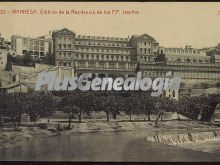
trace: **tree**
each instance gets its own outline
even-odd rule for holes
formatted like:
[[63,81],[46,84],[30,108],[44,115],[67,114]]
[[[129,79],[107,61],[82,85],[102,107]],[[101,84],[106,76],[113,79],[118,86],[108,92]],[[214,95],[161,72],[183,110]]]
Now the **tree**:
[[57,101],[56,96],[55,98],[51,92],[42,92],[41,94],[40,92],[40,96],[39,100],[40,104],[39,107],[41,110],[39,115],[42,117],[48,117],[52,115],[55,111],[57,107]]
[[26,113],[29,114],[32,121],[36,121],[37,116],[46,117],[48,117],[52,115],[55,110],[56,106],[56,101],[51,93],[47,92],[36,92],[34,93],[2,93],[0,99],[0,116],[6,116],[11,117],[13,124],[15,128],[19,126],[21,121],[21,117],[22,113]]
[[201,83],[201,88],[203,89],[207,89],[210,85],[211,84],[205,83]]
[[44,63],[49,64],[54,64],[54,54],[48,53],[47,53],[44,60]]
[[162,109],[166,112],[174,112],[172,113],[176,112],[178,116],[178,120],[179,118],[179,112],[181,112],[181,106],[180,106],[178,101],[172,98],[166,97],[165,98],[161,98],[161,109]]
[[[147,93],[143,92],[139,94],[139,98],[138,101],[139,99],[141,103],[141,107],[140,112],[144,114],[145,116],[147,113],[148,119],[149,122],[150,120],[150,115],[156,112],[155,109],[155,98],[150,96],[149,93]],[[145,118],[144,119],[145,121]]]
[[78,107],[77,111],[73,111],[73,113],[77,114],[79,121],[80,122],[81,122],[83,113],[86,112],[84,113],[91,114],[89,113],[93,110],[93,106],[92,101],[93,97],[91,92],[80,92],[76,93],[71,93],[68,95],[66,95],[62,98],[61,103],[63,107],[68,106],[72,107],[74,106]]
[[109,116],[111,111],[111,107],[112,107],[115,100],[115,97],[111,95],[108,96],[104,98],[103,100],[102,98],[102,103],[101,104],[103,108],[103,110],[106,114],[107,120],[108,123],[109,121],[110,116]]
[[17,55],[16,57],[15,55],[14,64],[17,65],[24,65],[23,58],[25,57],[21,56]]
[[26,53],[23,58],[23,64],[27,66],[33,65],[34,63],[34,62],[31,56],[27,53]]
[[[96,107],[93,109],[96,111],[104,111],[106,114],[107,121],[108,123],[110,118],[110,114],[111,112],[115,113],[116,112],[116,109],[113,109],[118,107],[115,107],[112,109],[113,106],[115,106],[115,102],[117,105],[115,98],[115,96],[114,95],[110,95],[107,93],[104,94],[100,94],[96,96],[98,96],[97,98],[93,100],[93,102]],[[113,112],[114,110],[115,112]]]
[[201,111],[201,119],[199,120],[204,121],[210,121],[212,116],[214,115],[214,112],[217,105],[217,101],[215,96],[211,95],[207,96],[201,96],[199,102],[200,102],[200,106],[199,104]]
[[159,53],[157,56],[155,61],[157,62],[161,62],[166,63],[167,62],[166,57],[166,55],[162,53]]
[[71,127],[71,121],[73,117],[74,119],[74,114],[76,114],[80,111],[79,107],[75,106],[65,106],[64,108],[64,112],[68,113],[68,118],[69,116],[68,123],[68,129],[72,128]]
[[1,127],[3,123],[2,124],[3,119],[2,116],[3,118],[3,113],[5,109],[5,95],[6,94],[2,93],[0,95],[0,127]]
[[128,116],[129,114],[129,120],[131,121],[132,120],[132,116],[133,112],[137,109],[138,104],[137,103],[136,97],[135,96],[131,94],[132,95],[128,95],[130,96],[124,98],[124,104],[125,112]]
[[125,104],[126,110],[125,112],[127,112],[125,113],[129,115],[129,121],[133,120],[132,119],[131,116],[133,112],[133,106],[136,105],[131,102],[135,100],[132,100],[132,97],[131,96],[125,99],[125,103],[126,103],[128,104]]
[[24,102],[24,109],[26,113],[30,115],[30,119],[35,122],[38,116],[44,117],[48,117],[52,115],[55,111],[56,107],[56,101],[53,96],[52,93],[46,92],[35,92],[31,93],[28,93],[26,94],[23,102]]
[[91,110],[96,112],[100,112],[103,111],[104,105],[103,107],[103,103],[105,95],[98,93],[93,97],[92,103],[93,105]]
[[161,117],[163,114],[161,103],[162,102],[158,101],[155,103],[155,107],[158,114],[158,116],[155,121],[156,126],[157,125],[159,118],[160,118],[160,116],[162,121],[162,117]]
[[77,95],[79,96],[75,98],[75,105],[80,108],[78,112],[79,123],[80,121],[81,123],[81,120],[83,113],[90,114],[93,109],[93,105],[92,103],[93,97],[94,97],[92,92],[82,92]]
[[[216,96],[214,95],[210,95],[204,96],[206,95],[203,95],[194,97],[188,96],[186,96],[181,99],[182,100],[176,101],[171,101],[174,103],[169,105],[175,107],[171,109],[175,109],[178,113],[179,114],[181,114],[191,119],[196,120],[206,121],[210,121],[214,113],[216,105],[217,105]],[[201,118],[198,118],[200,114],[201,114]]]
[[180,85],[181,88],[185,88],[186,84],[183,82],[181,82]]
[[7,55],[7,62],[11,62],[14,63],[15,61],[15,57],[9,53]]
[[176,112],[177,113],[177,117],[179,121],[180,120],[179,113],[180,115],[181,109],[183,107],[180,106],[178,101],[174,99],[170,99],[167,109],[167,111],[170,110],[173,112]]
[[112,100],[112,106],[111,106],[112,108],[110,110],[113,116],[113,119],[116,119],[116,117],[119,113],[120,115],[120,112],[125,111],[125,103],[126,105],[125,101],[125,97],[127,97],[122,95],[116,94],[115,94]]
[[21,117],[21,115],[23,112],[23,104],[21,100],[21,96],[20,93],[9,93],[11,94],[6,93],[1,95],[1,115],[10,117],[12,121],[13,125],[15,128],[15,129],[19,126]]
[[6,65],[5,70],[7,71],[11,71],[12,69],[12,62],[7,62]]
[[114,120],[115,119],[116,119],[117,114],[119,114],[120,107],[121,109],[123,105],[122,106],[123,101],[122,103],[122,97],[118,96],[114,96],[112,102],[113,100],[112,105],[112,107],[111,112]]

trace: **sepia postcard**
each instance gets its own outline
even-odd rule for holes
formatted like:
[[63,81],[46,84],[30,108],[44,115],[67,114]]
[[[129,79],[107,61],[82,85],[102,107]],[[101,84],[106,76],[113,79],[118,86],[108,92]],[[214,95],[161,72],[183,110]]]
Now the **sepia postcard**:
[[220,2],[214,2],[0,2],[0,151],[0,161],[39,161],[104,162],[220,162]]

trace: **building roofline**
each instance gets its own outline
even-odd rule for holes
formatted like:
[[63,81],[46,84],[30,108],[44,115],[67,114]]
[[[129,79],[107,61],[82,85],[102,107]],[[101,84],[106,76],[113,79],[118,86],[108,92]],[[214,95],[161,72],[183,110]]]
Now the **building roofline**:
[[[11,38],[19,38],[30,39],[37,40],[48,41],[51,39],[47,39],[36,37],[31,37],[30,35],[30,37],[19,35],[12,35]],[[41,35],[40,37],[42,37]]]

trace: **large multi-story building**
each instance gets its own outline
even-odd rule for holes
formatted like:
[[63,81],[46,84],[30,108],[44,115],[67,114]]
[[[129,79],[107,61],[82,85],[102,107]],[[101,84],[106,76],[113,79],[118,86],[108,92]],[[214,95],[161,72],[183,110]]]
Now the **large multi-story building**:
[[218,45],[212,48],[210,48],[207,50],[207,54],[210,58],[212,63],[213,62],[216,63],[220,63],[220,42]]
[[50,51],[51,39],[46,39],[42,37],[37,38],[25,37],[17,35],[13,35],[11,38],[11,48],[16,54],[17,55],[23,55],[28,54],[34,58],[44,58]]
[[157,64],[157,62],[153,63],[142,64],[142,68],[146,74],[147,75],[156,77],[157,76],[164,76],[164,75],[167,71],[171,71],[172,72],[174,76],[178,76],[185,80],[188,82],[198,83],[200,81],[204,82],[205,81],[219,81],[220,79],[220,64],[216,59],[212,61],[212,56],[208,55],[206,50],[202,49],[198,49],[192,48],[193,47],[187,45],[185,48],[171,48],[159,47],[159,49],[158,54],[162,54],[166,58],[164,58],[166,62]]
[[161,46],[160,50],[165,54],[166,58],[167,61],[172,62],[178,62],[195,63],[210,63],[210,56],[208,56],[206,55],[206,51],[203,51],[199,49],[192,48],[192,47],[187,45],[185,48],[162,48]]
[[108,37],[96,36],[77,35],[72,31],[65,28],[63,29],[54,31],[52,35],[53,39],[53,45],[55,56],[55,65],[71,66],[75,67],[77,74],[86,70],[107,73],[105,72],[111,73],[112,71],[120,73],[123,72],[128,76],[129,74],[133,74],[135,70],[137,61],[154,61],[155,56],[157,53],[159,45],[154,38],[146,34],[140,35],[139,36],[135,35],[130,38]]
[[[114,78],[118,76],[128,77],[136,75],[137,70],[142,71],[142,77],[149,77],[153,78],[160,77],[166,77],[168,72],[170,77],[176,76],[182,78],[183,84],[192,85],[199,82],[211,82],[217,83],[220,79],[220,63],[215,60],[211,60],[212,56],[202,49],[195,49],[188,46],[184,48],[168,48],[160,47],[158,42],[152,37],[147,34],[139,35],[134,35],[130,38],[107,37],[99,36],[95,36],[77,35],[72,31],[66,28],[60,30],[56,30],[52,32],[53,45],[54,63],[56,67],[46,70],[54,73],[62,79],[66,76],[70,76],[71,77],[85,72],[90,73],[98,74],[101,76],[109,76]],[[20,76],[19,81],[33,87],[36,81],[38,73],[31,76]],[[179,95],[178,91],[166,91],[165,96],[178,99]],[[165,61],[159,61],[158,59],[161,54],[165,57]]]
[[[218,81],[220,80],[220,67],[216,56],[214,62],[211,56],[207,55],[205,50],[195,49],[188,46],[184,48],[166,48],[160,47],[158,42],[152,37],[147,34],[139,35],[134,35],[129,38],[95,36],[77,35],[74,32],[66,28],[59,30],[55,30],[52,35],[53,41],[53,47],[55,63],[56,66],[63,66],[74,67],[75,74],[79,74],[85,72],[89,72],[107,74],[112,74],[128,76],[135,74],[136,67],[138,62],[144,77],[145,76],[156,77],[161,76],[165,76],[167,72],[172,72],[173,76],[179,76],[190,81],[192,80],[201,81],[213,80]],[[167,62],[160,63],[156,60],[160,54],[164,54]]]
[[158,54],[159,47],[159,43],[152,37],[147,34],[142,34],[144,35],[134,35],[130,38],[129,43],[131,46],[133,50],[132,55],[135,57],[133,58],[135,61],[144,62],[154,62],[157,54]]

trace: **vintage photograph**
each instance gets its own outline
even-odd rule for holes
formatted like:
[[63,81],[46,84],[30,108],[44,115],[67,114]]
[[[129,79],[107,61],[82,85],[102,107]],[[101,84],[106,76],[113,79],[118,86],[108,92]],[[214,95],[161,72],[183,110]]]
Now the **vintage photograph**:
[[0,151],[0,161],[30,161],[131,162],[215,162],[220,161],[220,2],[37,2],[0,2]]

